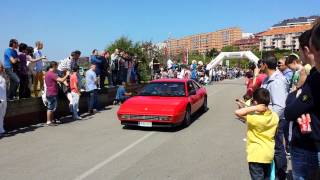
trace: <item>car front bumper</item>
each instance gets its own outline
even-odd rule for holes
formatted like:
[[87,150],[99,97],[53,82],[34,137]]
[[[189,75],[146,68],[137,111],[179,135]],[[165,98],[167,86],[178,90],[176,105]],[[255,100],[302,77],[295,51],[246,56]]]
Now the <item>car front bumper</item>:
[[[163,122],[152,122],[152,127],[159,128],[169,128],[176,127],[180,125],[181,125],[181,123],[177,123]],[[121,124],[125,126],[133,126],[140,127],[139,125],[139,121],[121,121]]]

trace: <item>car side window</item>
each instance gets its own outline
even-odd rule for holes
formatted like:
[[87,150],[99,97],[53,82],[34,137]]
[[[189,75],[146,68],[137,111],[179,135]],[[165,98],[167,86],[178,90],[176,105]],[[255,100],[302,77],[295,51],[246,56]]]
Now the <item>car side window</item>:
[[193,90],[195,90],[195,88],[192,82],[190,80],[187,84],[188,88],[187,86],[188,90],[188,94],[189,93]]
[[200,87],[197,83],[193,81],[193,86],[194,86],[196,90],[200,89]]

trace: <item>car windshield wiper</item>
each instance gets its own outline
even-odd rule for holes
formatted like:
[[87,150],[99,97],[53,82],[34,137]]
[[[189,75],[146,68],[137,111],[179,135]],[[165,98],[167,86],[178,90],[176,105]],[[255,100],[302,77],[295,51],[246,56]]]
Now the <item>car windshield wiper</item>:
[[161,96],[158,94],[146,93],[145,91],[145,93],[141,93],[138,95],[143,96]]

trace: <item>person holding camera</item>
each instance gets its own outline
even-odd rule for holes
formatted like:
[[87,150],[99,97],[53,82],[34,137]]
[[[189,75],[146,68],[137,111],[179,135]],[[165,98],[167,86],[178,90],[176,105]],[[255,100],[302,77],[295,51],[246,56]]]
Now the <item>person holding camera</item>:
[[250,175],[252,180],[265,179],[270,179],[271,173],[271,165],[274,158],[275,150],[275,136],[279,120],[277,113],[268,108],[270,102],[271,96],[268,90],[263,88],[259,88],[253,92],[253,106],[246,107],[239,109],[235,111],[236,116],[245,121],[247,125],[247,159],[249,166]]
[[92,52],[92,56],[91,54],[90,60],[91,64],[95,64],[96,65],[96,69],[95,72],[97,77],[99,77],[100,82],[98,82],[99,86],[99,88],[103,88],[104,86],[105,78],[104,67],[106,62],[102,52],[100,55],[99,52],[97,49],[94,49]]
[[118,76],[119,66],[119,49],[115,49],[114,53],[111,56],[111,60],[110,65],[111,69],[112,85],[115,86],[117,85],[118,78],[117,74]]

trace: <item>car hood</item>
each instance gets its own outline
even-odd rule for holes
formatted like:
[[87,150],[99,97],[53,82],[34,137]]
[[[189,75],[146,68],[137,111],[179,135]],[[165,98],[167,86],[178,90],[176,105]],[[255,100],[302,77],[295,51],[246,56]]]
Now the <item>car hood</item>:
[[179,113],[179,112],[181,108],[185,108],[187,103],[187,97],[170,97],[150,96],[136,96],[129,99],[123,104],[121,106],[118,112],[120,114],[137,114],[135,113],[144,114],[157,114],[161,115],[162,114],[171,115]]

